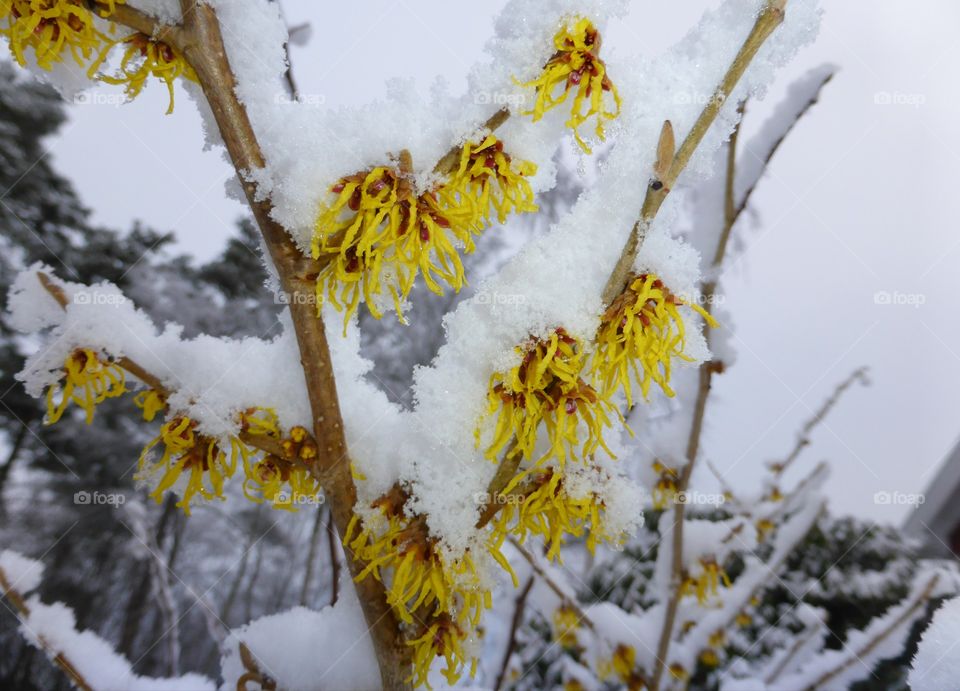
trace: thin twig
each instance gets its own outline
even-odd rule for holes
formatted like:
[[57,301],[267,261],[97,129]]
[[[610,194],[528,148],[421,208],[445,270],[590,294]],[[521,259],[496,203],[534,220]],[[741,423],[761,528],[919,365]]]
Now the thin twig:
[[[775,154],[797,124],[818,101],[823,88],[831,81],[834,75],[832,72],[825,76],[812,96],[797,113],[795,117],[788,127],[776,141],[767,153],[763,162],[764,169],[768,166]],[[760,178],[758,177],[756,181],[745,190],[736,210],[736,216],[739,216],[746,208],[756,188]]]
[[[604,304],[609,304],[622,290],[631,271],[644,235],[654,219],[664,201],[747,68],[764,42],[783,21],[786,0],[769,0],[758,17],[752,29],[711,99],[705,106],[664,174],[658,174],[649,183],[639,219],[632,229],[616,266],[603,292]],[[666,138],[661,134],[661,143]]]
[[[662,204],[722,107],[764,42],[783,21],[786,0],[768,0],[713,97],[707,104],[674,158],[665,176],[658,175],[648,188],[642,209],[640,222],[634,228],[604,293],[612,299],[623,288],[637,254],[641,235],[654,219]],[[680,601],[683,578],[683,555],[685,503],[677,502],[674,507],[672,541],[670,590],[657,649],[652,678],[652,691],[658,691],[665,667]],[[717,366],[708,361],[700,366],[698,390],[686,452],[686,462],[677,481],[677,492],[683,492],[687,490],[699,449],[707,400]],[[732,206],[733,182],[735,175],[736,136],[729,144],[724,226],[714,258],[714,267],[718,267],[723,261],[735,215],[726,210]],[[711,311],[717,283],[714,278],[702,291],[706,298],[705,310]]]
[[535,581],[532,575],[516,598],[514,610],[511,621],[511,625],[508,638],[508,642],[497,678],[493,687],[494,691],[499,691],[502,687],[509,669],[509,662],[516,647],[517,639],[517,633],[525,610],[527,598]]
[[868,367],[860,367],[855,370],[845,379],[836,386],[830,395],[812,417],[805,422],[801,429],[794,446],[783,462],[771,463],[769,467],[776,477],[783,474],[811,442],[812,433],[819,424],[823,422],[830,412],[838,403],[846,391],[859,380],[865,386],[869,385],[868,372]]
[[909,619],[918,608],[924,605],[931,595],[939,579],[938,575],[934,574],[923,590],[906,609],[885,628],[856,651],[851,651],[851,655],[834,668],[826,672],[813,683],[807,687],[805,691],[814,691],[819,688],[823,688],[825,684],[855,663],[859,662],[877,647],[898,628]]
[[538,577],[561,599],[563,606],[571,611],[577,616],[578,620],[592,630],[596,630],[594,623],[580,606],[553,578],[542,566],[534,555],[512,536],[508,536],[508,541],[524,558]]
[[[47,655],[68,677],[73,685],[82,691],[92,691],[92,687],[87,682],[76,667],[62,651],[56,651],[42,635],[35,634],[36,639]],[[0,591],[15,608],[22,623],[26,626],[31,613],[29,606],[23,596],[9,582],[4,571],[0,567]]]
[[781,658],[765,679],[764,683],[771,686],[787,668],[792,661],[803,648],[815,635],[823,633],[823,627],[822,623],[817,623],[816,625],[809,627],[805,633],[797,638],[788,653]]
[[[165,399],[169,397],[170,391],[162,382],[160,378],[150,372],[129,357],[123,356],[116,359],[115,363],[127,372],[132,374]],[[283,447],[279,441],[262,435],[256,435],[242,431],[237,434],[238,438],[246,444],[255,448],[293,463],[303,463],[298,457],[290,455]],[[44,272],[37,272],[38,279],[41,284],[61,307],[65,309],[68,303],[65,292]],[[313,437],[308,432],[307,436],[314,443]]]

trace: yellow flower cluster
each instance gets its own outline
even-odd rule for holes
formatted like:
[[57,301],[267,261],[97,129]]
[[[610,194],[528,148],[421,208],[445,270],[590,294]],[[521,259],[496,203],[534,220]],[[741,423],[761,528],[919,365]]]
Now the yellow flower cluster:
[[48,387],[46,395],[47,412],[46,423],[50,425],[59,421],[71,401],[85,411],[87,424],[92,423],[95,407],[106,399],[120,396],[126,391],[124,371],[115,363],[101,358],[95,351],[85,348],[77,348],[65,360],[62,381]]
[[618,542],[622,537],[608,534],[604,528],[602,500],[591,494],[576,498],[567,492],[562,474],[551,469],[521,472],[503,491],[504,497],[515,500],[506,502],[495,518],[493,534],[513,534],[522,544],[531,535],[541,537],[547,547],[547,559],[556,560],[560,559],[560,550],[567,536],[578,538],[587,535],[587,547],[592,553],[599,542]]
[[679,593],[681,597],[689,595],[695,595],[698,603],[702,605],[706,603],[711,595],[718,595],[718,589],[721,581],[725,587],[730,587],[731,583],[725,571],[714,559],[700,559],[700,573],[695,577],[687,575],[681,585]]
[[554,641],[566,650],[573,650],[577,648],[579,644],[577,634],[580,624],[580,618],[576,611],[566,606],[561,606],[553,613],[553,631]]
[[446,207],[475,207],[474,220],[487,224],[491,219],[491,211],[495,212],[498,223],[505,223],[510,213],[534,212],[538,210],[530,183],[526,178],[536,174],[537,166],[528,161],[514,162],[509,154],[505,153],[502,142],[490,133],[478,144],[466,143],[462,149],[459,166],[448,182],[439,188],[438,192]]
[[509,212],[535,211],[532,192],[526,178],[537,170],[532,163],[512,161],[496,138],[489,134],[478,146],[465,145],[457,168],[449,180],[428,191],[416,193],[409,154],[401,155],[398,168],[382,166],[341,178],[330,190],[337,197],[320,210],[312,240],[312,255],[323,267],[315,280],[318,302],[328,299],[337,309],[345,312],[345,325],[357,310],[361,295],[374,318],[382,317],[375,298],[386,292],[402,321],[401,302],[407,298],[419,274],[432,293],[443,294],[442,282],[459,291],[465,283],[464,269],[455,241],[468,253],[474,250],[473,236],[481,232],[490,219],[492,207],[501,223]]
[[[461,558],[451,562],[440,553],[436,540],[430,536],[424,518],[408,516],[403,509],[408,495],[397,487],[372,504],[379,511],[383,521],[365,520],[362,526],[358,515],[354,514],[344,539],[344,545],[353,557],[367,563],[356,578],[357,582],[370,576],[389,585],[385,588],[387,602],[401,621],[422,634],[406,642],[413,647],[415,685],[425,684],[432,659],[439,656],[446,660],[444,674],[452,685],[459,678],[466,660],[463,644],[469,634],[479,623],[482,612],[492,606],[491,592],[482,586],[475,564],[468,549]],[[488,545],[492,555],[512,574],[509,565],[498,552],[501,540]]]
[[[530,340],[516,349],[523,360],[508,372],[496,372],[492,375],[488,395],[488,414],[498,413],[493,440],[486,450],[486,456],[493,461],[515,440],[515,448],[511,446],[510,455],[520,453],[525,460],[532,460],[541,422],[545,426],[551,446],[536,462],[554,458],[562,465],[568,457],[576,460],[579,453],[585,458],[601,448],[613,456],[603,439],[602,429],[611,424],[608,411],[618,414],[608,396],[601,395],[582,378],[585,362],[582,342],[566,333],[563,329],[556,329],[547,338]],[[587,438],[581,441],[578,429],[580,420],[587,425]]]
[[271,453],[258,456],[248,454],[244,456],[245,479],[243,485],[244,496],[256,503],[271,502],[273,508],[294,511],[302,504],[317,504],[320,500],[321,486],[309,469],[310,465],[316,461],[318,450],[316,444],[303,426],[293,426],[288,437],[283,438],[276,415],[272,410],[252,409],[245,412],[241,418],[241,430],[255,436],[265,436],[278,441],[283,451],[283,456]]
[[[524,114],[532,114],[535,122],[548,111],[565,102],[570,94],[574,93],[570,118],[566,123],[573,131],[577,142],[586,153],[591,153],[591,149],[581,137],[579,129],[591,116],[596,118],[595,133],[601,141],[605,139],[604,122],[616,118],[621,110],[621,101],[617,90],[608,75],[606,65],[599,57],[601,42],[600,34],[587,18],[566,21],[553,39],[556,51],[547,63],[539,77],[521,86],[537,88],[534,109]],[[613,108],[604,102],[604,92],[609,92],[613,100]]]
[[627,288],[613,301],[602,317],[597,336],[597,348],[592,365],[594,385],[607,397],[622,387],[629,405],[633,404],[632,382],[634,378],[639,382],[643,398],[647,400],[652,384],[657,384],[667,396],[674,397],[674,392],[670,386],[672,362],[674,358],[691,361],[685,353],[685,333],[683,320],[678,310],[679,306],[686,305],[702,316],[709,326],[717,327],[716,321],[699,305],[686,303],[672,293],[655,274],[642,274],[633,277],[628,283]]
[[[18,64],[24,67],[27,63],[26,54],[28,49],[34,52],[37,66],[48,71],[69,52],[75,62],[83,68],[107,38],[94,27],[94,15],[83,0],[0,0],[0,12],[6,19],[6,28],[0,28],[0,34],[7,37],[12,55]],[[106,17],[113,13],[117,4],[123,4],[123,0],[108,0],[100,10],[101,16]]]
[[[239,414],[241,434],[269,437],[277,442],[284,451],[285,456],[264,453],[241,440],[239,436],[229,436],[229,456],[218,441],[197,433],[197,422],[185,416],[176,416],[162,425],[158,435],[141,452],[137,477],[155,484],[150,496],[160,503],[165,493],[176,485],[186,473],[187,479],[177,506],[189,515],[192,500],[198,496],[205,500],[224,499],[223,490],[226,481],[234,475],[241,462],[245,477],[243,485],[244,496],[257,503],[271,502],[274,508],[296,511],[298,504],[317,503],[321,488],[306,466],[317,456],[316,445],[303,427],[293,427],[289,438],[283,438],[275,412],[271,409],[251,408]],[[144,411],[144,419],[149,421],[166,406],[163,396],[152,390],[138,394],[135,403]],[[152,450],[162,444],[163,450],[158,459]]]
[[166,401],[164,396],[151,388],[138,392],[134,398],[134,404],[143,411],[143,419],[148,422],[152,422],[156,415],[166,409]]
[[[169,93],[168,115],[173,111],[173,82],[180,77],[196,82],[198,77],[183,56],[166,43],[138,32],[121,39],[114,39],[97,29],[92,4],[81,0],[0,0],[0,14],[6,21],[5,27],[0,27],[0,33],[6,37],[13,57],[20,66],[27,66],[27,53],[32,50],[37,66],[49,71],[69,55],[77,65],[86,69],[89,78],[115,85],[123,85],[128,98],[133,99],[142,91],[148,78],[154,76],[165,83]],[[125,46],[118,73],[114,75],[96,74],[117,45]],[[96,6],[96,14],[107,19],[116,12],[116,6],[125,4],[125,0],[101,0]],[[117,27],[111,22],[110,33]]]
[[604,679],[615,678],[631,691],[637,691],[646,687],[643,676],[638,671],[636,665],[636,651],[633,646],[621,644],[616,647],[610,660],[600,666],[599,672]]
[[[196,432],[197,422],[185,416],[176,416],[162,425],[158,436],[148,443],[141,453],[137,479],[151,479],[160,476],[150,495],[157,503],[161,503],[165,492],[175,486],[183,475],[187,475],[186,485],[181,492],[181,500],[175,504],[189,516],[191,500],[197,495],[209,501],[215,498],[223,499],[224,482],[232,476],[236,470],[238,457],[245,449],[241,442],[231,439],[231,451],[229,457],[215,440],[202,436]],[[154,459],[151,450],[162,444],[162,452],[159,459]]]
[[88,70],[88,76],[92,78],[117,44],[125,46],[118,73],[114,76],[103,74],[98,76],[101,81],[114,85],[123,85],[128,99],[132,100],[142,91],[148,78],[153,76],[166,84],[169,96],[169,104],[166,113],[172,114],[174,106],[174,81],[181,77],[193,82],[198,82],[197,75],[181,54],[168,44],[141,33],[135,33],[123,39],[108,41]]
[[662,510],[675,501],[678,491],[678,487],[679,477],[676,469],[667,467],[659,461],[653,462],[653,470],[659,474],[658,479],[652,491],[653,508],[657,510]]
[[[465,637],[463,630],[451,616],[442,614],[432,620],[420,637],[407,642],[414,648],[413,659],[413,680],[415,686],[426,685],[429,689],[428,674],[434,658],[443,657],[447,666],[441,671],[450,686],[455,685],[461,676],[461,671],[464,664],[463,641]],[[470,676],[475,676],[476,672],[477,660],[472,658]]]

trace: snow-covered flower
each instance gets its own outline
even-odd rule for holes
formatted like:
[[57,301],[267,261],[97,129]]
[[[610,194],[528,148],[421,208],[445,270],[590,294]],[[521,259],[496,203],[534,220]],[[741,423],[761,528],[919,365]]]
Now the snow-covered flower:
[[[60,63],[68,52],[77,64],[83,67],[108,39],[94,26],[94,15],[83,0],[0,0],[0,14],[6,17],[6,28],[0,28],[0,34],[7,37],[12,55],[18,64],[24,67],[27,63],[26,54],[29,49],[34,52],[37,65],[49,71],[55,63]],[[123,4],[125,0],[107,0],[98,9],[100,16],[106,17],[113,13],[117,4]]]
[[476,207],[478,214],[477,220],[486,223],[490,222],[491,210],[495,211],[498,222],[504,223],[510,213],[536,212],[538,208],[534,201],[534,194],[527,178],[535,174],[537,170],[536,164],[526,161],[515,161],[504,150],[503,142],[490,133],[478,145],[468,141],[463,147],[458,168],[449,181],[440,187],[438,191],[445,205],[452,207],[467,205]]
[[398,315],[402,315],[401,303],[409,294],[418,275],[422,275],[424,282],[431,291],[442,295],[439,279],[458,291],[465,283],[463,265],[449,234],[464,244],[467,253],[473,249],[472,235],[479,231],[475,211],[468,207],[443,205],[435,190],[418,195],[415,191],[412,176],[401,161],[400,169],[382,166],[342,178],[330,191],[337,196],[333,202],[322,209],[316,222],[312,243],[312,255],[324,264],[316,283],[318,302],[328,298],[336,308],[345,312],[345,325],[356,311],[362,294],[370,312],[378,319],[383,315],[376,304],[376,297],[385,292],[391,296]]
[[[158,503],[162,502],[164,494],[178,484],[182,475],[187,474],[185,486],[180,490],[181,498],[176,505],[189,515],[191,502],[197,494],[208,501],[214,498],[224,499],[223,485],[236,471],[239,456],[250,452],[239,440],[232,438],[229,457],[218,442],[196,432],[197,422],[179,414],[163,424],[158,435],[145,446],[139,459],[137,479],[157,483],[149,495]],[[155,460],[151,452],[157,445],[162,445],[161,457]]]
[[679,310],[679,306],[687,306],[703,317],[709,327],[719,326],[712,316],[698,305],[686,302],[671,292],[656,275],[647,273],[635,276],[629,280],[626,288],[611,304],[602,316],[597,336],[597,348],[592,361],[593,384],[608,397],[622,387],[629,405],[633,403],[632,380],[639,381],[643,399],[648,399],[652,384],[657,384],[667,396],[674,397],[674,392],[670,385],[672,363],[675,358],[685,361],[692,361],[684,352],[686,343],[684,322]]
[[698,570],[695,575],[688,575],[684,578],[679,591],[681,596],[694,595],[700,605],[705,604],[711,596],[718,595],[720,583],[729,588],[731,583],[724,569],[713,558],[700,559]]
[[116,364],[102,358],[93,350],[85,348],[77,348],[65,360],[61,381],[48,387],[46,395],[47,411],[46,424],[56,423],[62,416],[71,401],[85,411],[87,424],[92,422],[96,405],[109,398],[117,397],[126,392],[124,371]]
[[[198,82],[196,73],[182,55],[168,44],[138,32],[119,40],[110,40],[101,48],[97,58],[88,69],[88,76],[113,85],[124,85],[126,95],[129,100],[136,98],[144,87],[148,78],[153,76],[166,84],[169,95],[169,104],[166,114],[172,113],[174,106],[174,81],[181,77],[193,82]],[[114,47],[120,45],[125,46],[119,69],[114,75],[96,73],[107,58]]]
[[[544,423],[550,442],[550,448],[537,462],[552,458],[563,464],[569,456],[575,460],[580,452],[585,459],[600,447],[613,457],[602,436],[603,428],[611,424],[608,412],[617,410],[608,397],[600,394],[581,377],[585,363],[583,343],[559,327],[546,338],[532,338],[516,348],[522,356],[522,361],[508,372],[495,372],[491,377],[488,393],[488,414],[498,413],[493,440],[486,450],[486,457],[495,461],[503,450],[509,448],[508,455],[520,453],[526,461],[532,459],[540,425]],[[578,428],[581,421],[587,426],[587,438],[581,441]]]
[[265,408],[252,408],[243,412],[240,417],[241,431],[252,436],[264,436],[278,442],[285,456],[269,453],[258,457],[251,453],[243,453],[245,479],[243,485],[244,496],[256,503],[271,502],[274,508],[297,512],[299,504],[317,504],[320,500],[321,486],[309,469],[309,464],[316,460],[318,451],[316,444],[303,426],[294,426],[285,438],[282,433],[276,411]]
[[164,395],[153,389],[147,389],[137,393],[133,400],[135,405],[142,410],[143,420],[147,422],[151,422],[155,418],[156,414],[166,409],[166,401]]
[[[595,116],[596,120],[595,134],[601,141],[605,139],[604,122],[618,116],[622,106],[617,89],[608,76],[605,62],[599,58],[601,39],[599,32],[586,17],[566,20],[554,38],[555,53],[546,64],[540,77],[521,85],[525,87],[537,87],[534,109],[524,114],[532,114],[535,122],[548,111],[565,102],[571,91],[575,93],[570,118],[566,124],[571,128],[578,143],[585,152],[591,153],[591,149],[581,137],[579,129],[588,119]],[[604,92],[609,92],[613,100],[613,107],[604,102]]]
[[504,496],[512,494],[522,498],[520,502],[503,500],[504,506],[497,515],[494,525],[494,533],[513,534],[522,544],[532,535],[542,538],[547,548],[547,557],[552,560],[560,559],[560,549],[568,536],[577,538],[587,534],[586,545],[592,554],[599,542],[619,543],[626,536],[610,534],[606,529],[603,514],[604,506],[602,498],[593,493],[585,493],[578,497],[568,491],[563,475],[553,469],[523,471],[503,489]]
[[[415,686],[430,686],[428,681],[429,673],[433,660],[437,657],[443,657],[447,665],[440,671],[452,687],[460,678],[466,659],[463,643],[467,635],[464,630],[450,615],[442,614],[429,623],[421,635],[406,644],[414,648],[413,657],[413,682]],[[472,657],[470,676],[475,677],[477,660]]]

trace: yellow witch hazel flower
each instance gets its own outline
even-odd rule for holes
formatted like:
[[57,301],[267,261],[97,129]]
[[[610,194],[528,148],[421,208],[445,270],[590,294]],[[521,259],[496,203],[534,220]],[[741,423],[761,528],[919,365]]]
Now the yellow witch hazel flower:
[[[409,295],[418,274],[422,276],[427,287],[435,293],[442,294],[441,280],[459,291],[465,283],[463,264],[450,236],[463,243],[467,252],[473,251],[472,234],[478,232],[474,211],[466,207],[443,207],[435,191],[416,195],[411,173],[382,166],[342,178],[330,191],[337,196],[333,203],[323,208],[316,222],[312,245],[312,257],[325,263],[316,282],[318,302],[328,298],[338,310],[345,311],[345,325],[356,311],[362,294],[370,312],[378,319],[382,316],[374,298],[384,292],[390,295],[402,320],[401,301]],[[401,158],[401,169],[409,169],[409,162]]]
[[[537,87],[536,99],[533,110],[524,114],[532,114],[534,121],[540,120],[547,111],[565,102],[572,91],[574,95],[570,118],[566,124],[571,128],[580,147],[587,153],[591,153],[591,149],[581,137],[579,129],[591,116],[596,118],[595,134],[602,142],[605,138],[604,121],[616,118],[621,110],[621,101],[617,90],[608,75],[605,63],[599,57],[601,38],[599,32],[587,18],[566,19],[554,39],[555,53],[546,64],[541,75],[537,78],[521,85],[525,87]],[[612,110],[604,101],[605,91],[611,94],[614,106]]]
[[164,411],[166,407],[166,401],[164,396],[160,393],[152,389],[149,389],[138,392],[134,398],[134,404],[143,411],[143,419],[147,422],[152,422],[157,413]]
[[[436,540],[430,536],[425,520],[404,514],[406,494],[396,487],[372,504],[372,508],[378,509],[384,521],[373,527],[377,521],[368,518],[362,525],[359,516],[355,514],[346,532],[344,543],[349,553],[367,564],[355,579],[359,581],[371,576],[385,583],[387,602],[401,621],[409,626],[423,626],[426,630],[407,642],[414,647],[416,685],[425,684],[430,665],[435,657],[445,657],[447,665],[443,672],[452,685],[460,676],[466,659],[462,644],[469,632],[478,625],[483,611],[493,606],[490,590],[481,586],[479,575],[469,550],[456,560],[449,560],[440,553]],[[490,543],[490,551],[499,548],[499,543]]]
[[305,428],[298,426],[291,428],[289,437],[282,439],[277,417],[274,411],[266,409],[254,409],[242,415],[242,430],[251,434],[267,436],[279,440],[286,457],[268,454],[252,463],[250,456],[244,456],[245,478],[243,488],[245,496],[256,503],[271,502],[274,508],[295,511],[302,504],[318,504],[321,487],[307,466],[317,458],[317,447]]
[[110,41],[101,49],[97,58],[88,69],[88,76],[94,79],[98,70],[115,46],[120,45],[126,46],[116,75],[101,74],[97,78],[105,83],[124,86],[127,98],[131,100],[138,96],[144,87],[148,78],[153,76],[166,84],[169,95],[169,104],[166,114],[172,114],[174,106],[174,81],[180,77],[196,83],[198,78],[195,72],[182,55],[168,44],[150,37],[142,33],[135,33],[123,39]]
[[602,317],[597,336],[597,347],[592,363],[593,383],[604,396],[612,396],[615,391],[622,388],[629,404],[633,404],[632,380],[639,380],[642,397],[647,400],[652,385],[657,384],[669,398],[676,395],[670,386],[672,363],[674,358],[686,361],[692,360],[685,353],[685,339],[684,322],[677,308],[686,305],[702,316],[708,325],[715,328],[718,324],[711,315],[698,305],[685,302],[671,292],[655,274],[640,274],[632,278],[625,289],[611,304]]
[[[584,364],[583,343],[560,328],[544,339],[531,339],[516,349],[522,356],[522,362],[508,372],[497,372],[492,375],[488,395],[488,414],[498,412],[493,441],[486,451],[486,456],[493,461],[515,438],[517,446],[508,453],[520,453],[527,461],[532,458],[540,424],[544,422],[551,444],[550,448],[538,462],[554,457],[562,464],[569,457],[576,459],[578,451],[585,457],[602,448],[613,457],[602,436],[603,427],[611,425],[607,411],[618,412],[608,398],[601,395],[580,377]],[[577,427],[582,420],[587,426],[587,438],[581,444]],[[479,442],[479,426],[476,433]]]
[[[0,14],[6,17],[6,28],[0,28],[0,34],[7,37],[13,57],[22,67],[27,64],[26,55],[28,48],[34,52],[37,66],[50,71],[55,63],[61,62],[68,51],[76,63],[83,68],[107,38],[94,27],[94,15],[84,0],[0,0]],[[113,13],[117,4],[123,4],[124,0],[107,0],[99,10],[100,16],[106,17]]]
[[[421,636],[407,642],[407,645],[413,647],[413,686],[424,686],[431,688],[428,681],[429,673],[433,660],[437,657],[444,658],[446,665],[441,671],[450,686],[455,685],[461,676],[466,657],[463,647],[463,642],[466,638],[465,630],[448,614],[441,614],[428,624]],[[477,659],[472,657],[470,676],[476,676]]]
[[46,395],[47,411],[46,424],[53,424],[60,420],[71,401],[85,411],[87,425],[93,421],[95,407],[108,398],[118,397],[126,392],[124,371],[116,364],[102,359],[95,351],[85,348],[78,348],[69,355],[65,362],[61,381],[48,387]]
[[591,493],[580,497],[574,497],[567,491],[561,474],[551,469],[539,471],[524,471],[506,486],[502,494],[522,495],[522,501],[505,503],[495,519],[494,534],[512,533],[522,544],[530,535],[542,537],[547,548],[547,558],[559,561],[561,548],[567,536],[578,538],[587,534],[586,545],[592,554],[599,542],[618,543],[622,537],[608,534],[604,528],[602,499]]
[[491,211],[495,211],[498,222],[505,223],[510,213],[536,212],[538,208],[534,201],[534,194],[527,178],[535,174],[538,168],[534,163],[525,161],[515,162],[504,150],[503,142],[490,133],[479,144],[467,143],[462,149],[459,166],[448,182],[437,189],[441,199],[447,207],[467,206],[476,208],[478,222],[490,223]]
[[256,503],[271,502],[274,508],[296,512],[300,504],[319,503],[320,484],[304,465],[270,454],[252,463],[248,459],[244,466],[245,478],[243,485],[244,496]]
[[554,639],[559,646],[567,650],[572,650],[577,648],[579,644],[577,632],[580,626],[580,618],[576,611],[566,606],[560,606],[554,613],[552,618]]
[[725,587],[730,587],[731,583],[724,569],[713,558],[700,560],[700,569],[697,576],[687,575],[681,585],[680,596],[695,595],[699,605],[706,604],[710,596],[715,596],[719,593],[718,589],[721,581]]
[[[176,505],[189,515],[191,502],[197,494],[204,499],[223,498],[224,482],[235,473],[240,455],[245,458],[251,451],[238,440],[231,438],[231,449],[228,457],[217,441],[196,432],[197,422],[185,416],[176,416],[162,425],[158,436],[147,444],[140,456],[137,478],[149,481],[159,476],[159,480],[150,495],[157,503],[162,502],[164,493],[174,487],[183,475],[187,474],[187,482],[182,491],[182,498]],[[151,451],[160,444],[163,449],[159,459],[155,459]]]
[[639,673],[636,664],[636,650],[632,645],[618,644],[615,649],[611,658],[607,661],[603,661],[598,670],[602,678],[607,679],[615,678],[631,691],[647,688],[643,675]]

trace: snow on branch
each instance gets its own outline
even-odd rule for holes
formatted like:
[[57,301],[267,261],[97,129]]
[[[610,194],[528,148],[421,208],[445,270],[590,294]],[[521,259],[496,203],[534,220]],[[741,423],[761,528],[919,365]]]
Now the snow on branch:
[[39,586],[43,570],[40,563],[8,550],[0,553],[0,592],[14,606],[21,624],[21,633],[29,643],[44,652],[53,663],[62,669],[75,687],[84,691],[121,688],[135,691],[214,691],[217,684],[202,675],[188,674],[176,678],[160,679],[140,676],[134,673],[129,661],[114,651],[111,645],[91,631],[77,631],[74,612],[63,603],[43,604],[36,595],[27,599],[26,595]]

